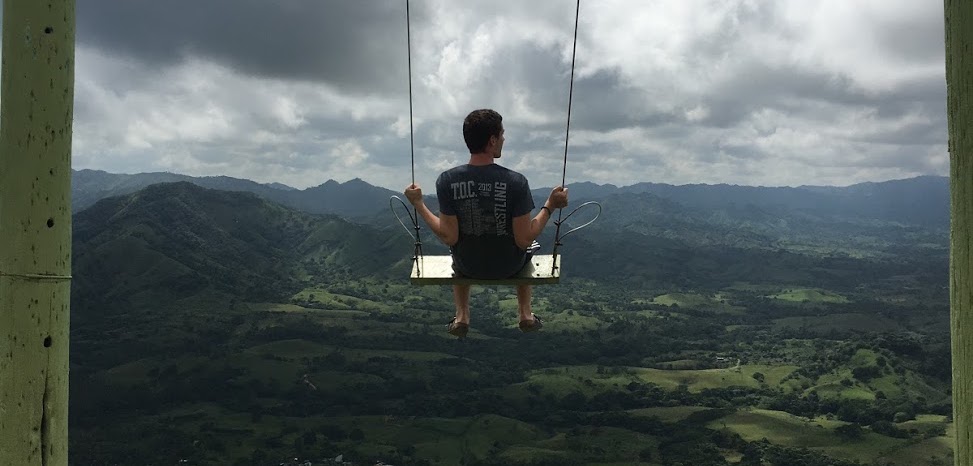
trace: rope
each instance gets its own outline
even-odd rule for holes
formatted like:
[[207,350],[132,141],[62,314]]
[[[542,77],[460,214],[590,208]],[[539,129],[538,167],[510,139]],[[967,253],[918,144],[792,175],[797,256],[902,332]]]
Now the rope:
[[602,208],[601,204],[595,201],[587,201],[577,207],[568,214],[564,219],[565,222],[578,211],[590,205],[594,205],[598,208],[598,212],[592,219],[585,223],[577,227],[573,228],[559,237],[562,239],[574,232],[582,229],[592,224],[600,216],[602,212]]
[[412,183],[415,184],[414,141],[413,118],[413,92],[411,68],[411,34],[410,15],[409,0],[406,0],[406,14],[407,36],[407,41],[408,73],[409,95],[410,136],[410,154],[412,177]]
[[[413,100],[413,91],[411,67],[411,40],[410,1],[406,0],[407,51],[408,63],[409,105],[410,129],[410,161],[412,176],[412,185],[415,185],[415,168],[414,145]],[[420,262],[422,257],[422,246],[420,236],[420,229],[417,210],[413,205],[413,211],[411,217],[413,221],[415,231],[414,240],[414,254],[413,259],[417,272],[417,277],[421,272]]]
[[[576,58],[576,54],[578,30],[580,7],[580,0],[577,0],[576,7],[576,13],[573,43],[568,107],[563,162],[561,187],[563,188],[566,182],[566,170],[570,129],[571,114],[573,98],[573,88]],[[563,208],[558,208],[558,219],[555,223],[556,227],[554,248],[552,253],[553,257],[552,276],[557,267],[557,251],[561,243],[560,226],[561,228]]]
[[406,213],[414,223],[418,222],[413,212],[409,211],[408,204],[396,195],[392,195],[389,200],[391,210],[396,219],[405,230],[410,237],[416,242],[416,238],[402,220],[402,219],[398,214],[395,209],[395,205],[392,201],[398,201],[402,205]]
[[395,195],[390,197],[390,208],[396,219],[407,233],[413,240],[415,245],[413,261],[417,277],[421,277],[422,267],[422,256],[421,241],[418,240],[418,228],[415,236],[410,231],[396,211],[393,201],[397,201],[401,204],[412,221],[414,225],[418,223],[418,219],[414,213],[414,208],[412,212],[409,211],[408,206],[402,199]]
[[570,131],[570,125],[573,96],[573,89],[575,65],[578,25],[579,14],[580,10],[580,0],[577,0],[576,11],[576,18],[575,23],[571,70],[569,90],[569,98],[567,114],[566,132],[564,154],[563,160],[562,179],[561,187],[565,184],[566,178],[566,169],[568,150],[568,143]]

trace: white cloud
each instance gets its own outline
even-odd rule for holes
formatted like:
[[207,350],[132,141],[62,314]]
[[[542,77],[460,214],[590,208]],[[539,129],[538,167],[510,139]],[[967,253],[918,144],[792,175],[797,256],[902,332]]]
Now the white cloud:
[[[930,0],[780,2],[772,0],[604,0],[582,3],[567,183],[583,180],[619,184],[647,181],[675,183],[718,182],[759,185],[840,184],[947,172],[942,3]],[[79,27],[76,76],[75,167],[124,172],[167,170],[196,175],[231,175],[263,182],[278,181],[302,187],[358,177],[396,190],[410,181],[408,80],[405,71],[404,14],[384,3],[331,2],[355,18],[381,34],[358,34],[352,25],[333,24],[358,42],[346,46],[298,41],[319,36],[294,35],[287,52],[314,62],[306,67],[296,60],[228,43],[206,44],[235,23],[214,20],[206,31],[186,30],[177,53],[155,35],[153,27],[128,27],[101,34],[96,24]],[[430,187],[438,171],[466,160],[460,121],[470,109],[492,106],[504,114],[508,134],[503,163],[527,173],[535,187],[560,183],[574,21],[574,3],[554,0],[525,2],[413,0],[412,60],[417,181]],[[266,24],[260,34],[287,33],[289,24]],[[259,17],[278,7],[264,5],[240,17]],[[97,21],[99,14],[80,12],[79,21]]]
[[344,168],[359,168],[366,159],[370,156],[357,142],[352,140],[341,143],[336,146],[330,151],[330,155],[333,161],[338,165]]

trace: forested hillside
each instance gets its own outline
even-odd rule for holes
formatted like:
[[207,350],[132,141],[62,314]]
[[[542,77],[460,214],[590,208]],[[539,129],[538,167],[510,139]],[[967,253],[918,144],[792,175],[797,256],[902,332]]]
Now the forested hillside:
[[[75,215],[72,321],[71,453],[74,464],[278,464],[515,465],[937,465],[951,462],[946,231],[922,219],[857,218],[838,211],[778,208],[753,204],[713,205],[680,202],[657,193],[615,192],[599,198],[605,210],[596,224],[565,239],[563,283],[535,289],[534,311],[546,321],[538,334],[520,334],[511,287],[475,287],[471,336],[457,341],[444,331],[454,307],[448,287],[412,287],[407,279],[412,243],[403,231],[375,222],[301,212],[248,193],[212,190],[181,182],[151,186],[124,196],[105,198]],[[426,231],[427,251],[443,251]],[[552,243],[552,226],[541,242]]]

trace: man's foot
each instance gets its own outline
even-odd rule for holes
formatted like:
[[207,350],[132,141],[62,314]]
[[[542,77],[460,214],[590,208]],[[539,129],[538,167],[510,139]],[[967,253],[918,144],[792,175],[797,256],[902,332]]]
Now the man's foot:
[[456,336],[460,338],[464,338],[467,334],[469,330],[469,324],[460,322],[457,322],[455,316],[447,325],[447,330],[449,334]]
[[522,320],[519,323],[519,327],[522,332],[532,332],[540,330],[543,326],[543,322],[541,318],[532,313],[531,314],[531,318]]

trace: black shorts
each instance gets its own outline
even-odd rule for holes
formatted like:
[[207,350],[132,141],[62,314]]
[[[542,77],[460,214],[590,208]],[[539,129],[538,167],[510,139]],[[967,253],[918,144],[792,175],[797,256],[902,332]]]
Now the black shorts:
[[[535,240],[527,250],[523,262],[520,267],[517,268],[517,271],[510,275],[510,277],[518,275],[527,264],[535,253],[541,248],[540,244]],[[457,266],[455,260],[452,264],[452,269],[458,278],[478,278],[472,274],[466,273]]]

